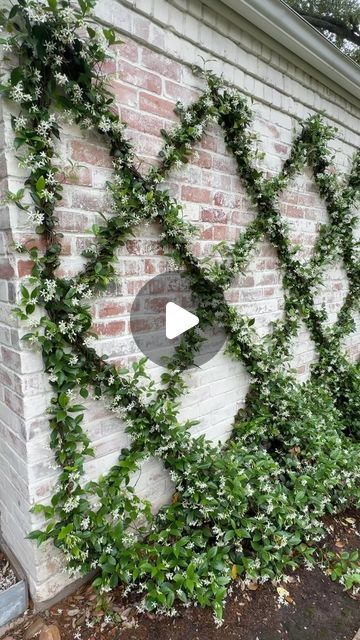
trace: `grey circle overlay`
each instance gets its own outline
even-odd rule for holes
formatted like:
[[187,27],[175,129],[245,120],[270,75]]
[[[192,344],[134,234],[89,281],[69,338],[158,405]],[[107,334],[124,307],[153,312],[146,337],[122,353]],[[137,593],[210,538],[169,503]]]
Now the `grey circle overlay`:
[[[130,329],[136,344],[142,353],[155,364],[164,366],[166,360],[174,355],[176,347],[180,344],[186,332],[171,340],[166,337],[166,306],[169,301],[196,315],[197,303],[192,294],[186,274],[176,271],[168,271],[152,278],[144,285],[137,294],[132,306],[130,318]],[[213,358],[222,348],[226,339],[226,335],[223,329],[215,324],[202,330],[200,326],[195,328],[204,339],[194,357],[194,367],[200,367]]]

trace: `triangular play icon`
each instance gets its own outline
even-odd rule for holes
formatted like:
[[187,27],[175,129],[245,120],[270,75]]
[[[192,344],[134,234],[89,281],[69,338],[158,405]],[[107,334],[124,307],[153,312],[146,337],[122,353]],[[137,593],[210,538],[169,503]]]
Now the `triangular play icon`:
[[166,304],[166,338],[173,339],[195,326],[199,323],[199,318],[175,303],[170,302]]

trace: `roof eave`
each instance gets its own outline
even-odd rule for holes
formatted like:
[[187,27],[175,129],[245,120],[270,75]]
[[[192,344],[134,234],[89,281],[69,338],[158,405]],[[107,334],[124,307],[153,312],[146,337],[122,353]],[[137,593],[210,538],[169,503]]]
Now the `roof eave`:
[[339,86],[358,99],[360,99],[360,69],[358,65],[345,55],[334,45],[330,42],[316,29],[281,0],[221,0],[224,4],[263,31],[273,39],[329,78]]

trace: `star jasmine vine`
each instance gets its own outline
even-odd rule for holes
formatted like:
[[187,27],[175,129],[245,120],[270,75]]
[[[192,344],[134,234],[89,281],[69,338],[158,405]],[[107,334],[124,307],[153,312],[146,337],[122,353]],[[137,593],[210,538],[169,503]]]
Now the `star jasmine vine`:
[[[334,173],[328,144],[335,132],[317,115],[304,121],[279,175],[269,178],[260,170],[251,127],[252,115],[247,99],[212,73],[193,69],[203,77],[204,91],[191,106],[177,105],[179,124],[165,132],[159,165],[142,176],[134,164],[134,153],[100,69],[117,37],[111,29],[101,29],[91,18],[94,0],[80,0],[75,8],[68,0],[19,0],[4,18],[3,48],[12,54],[10,75],[1,86],[2,94],[17,104],[18,114],[11,117],[18,164],[28,172],[23,188],[5,197],[26,213],[42,243],[16,244],[16,251],[28,255],[34,264],[28,285],[23,284],[17,314],[32,329],[23,339],[39,346],[53,392],[49,413],[50,445],[60,472],[51,503],[33,508],[45,519],[43,528],[28,535],[40,543],[50,539],[63,553],[67,569],[76,575],[96,570],[94,588],[102,595],[123,584],[125,596],[131,592],[142,594],[140,608],[175,615],[174,603],[213,606],[216,623],[221,624],[226,597],[235,584],[279,579],[303,562],[310,568],[319,555],[315,544],[325,535],[323,516],[359,502],[360,383],[358,366],[348,361],[342,342],[354,329],[354,312],[360,308],[360,264],[354,232],[357,219],[352,212],[358,198],[360,183],[360,153],[356,155],[346,183]],[[97,355],[88,300],[106,289],[115,276],[116,251],[133,235],[139,224],[155,221],[161,226],[160,241],[178,268],[185,270],[198,305],[200,328],[220,321],[228,334],[227,354],[244,363],[252,379],[245,409],[236,416],[232,436],[223,448],[190,434],[191,421],[179,422],[179,406],[186,387],[182,373],[191,366],[203,338],[197,327],[186,333],[173,358],[169,360],[158,389],[148,377],[143,357],[129,369],[116,367]],[[232,245],[219,245],[220,260],[200,261],[191,251],[191,239],[196,229],[183,219],[181,205],[159,186],[173,170],[186,165],[211,121],[220,124],[228,149],[235,155],[239,177],[259,215]],[[57,275],[61,254],[61,233],[55,211],[63,190],[55,143],[60,137],[64,121],[92,130],[105,139],[113,162],[113,175],[106,185],[112,200],[112,215],[94,228],[95,242],[84,252],[86,267],[70,280]],[[282,271],[285,294],[284,318],[275,324],[267,341],[261,342],[254,329],[254,320],[243,316],[226,301],[224,293],[265,237],[276,247]],[[326,203],[330,223],[322,226],[310,262],[304,266],[297,258],[278,205],[283,191],[303,168],[310,166],[320,195]],[[131,445],[120,453],[118,463],[96,482],[86,480],[83,463],[94,453],[83,425],[85,408],[78,399],[90,394],[125,421]],[[153,515],[149,504],[136,495],[131,479],[143,461],[154,456],[162,460],[175,486],[172,502]],[[315,307],[315,294],[323,279],[324,267],[342,258],[350,288],[334,325],[328,325],[326,309]],[[303,320],[317,348],[318,360],[307,383],[301,386],[288,366],[292,343]],[[356,589],[359,583],[352,566],[344,586]]]

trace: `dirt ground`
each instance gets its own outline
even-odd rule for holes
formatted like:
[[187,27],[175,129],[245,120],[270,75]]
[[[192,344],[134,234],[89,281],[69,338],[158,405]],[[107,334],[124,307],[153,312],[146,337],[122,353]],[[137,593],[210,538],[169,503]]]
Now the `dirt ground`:
[[[228,597],[223,627],[217,628],[214,623],[211,611],[193,607],[179,607],[177,618],[160,617],[150,614],[139,614],[134,600],[124,600],[119,589],[113,596],[113,608],[122,621],[115,624],[107,623],[103,613],[96,611],[96,597],[89,586],[85,586],[76,593],[41,614],[28,613],[18,626],[7,633],[12,640],[29,640],[34,637],[38,639],[42,626],[57,625],[61,640],[266,640],[352,640],[360,627],[360,596],[349,595],[338,582],[334,582],[318,568],[310,571],[303,568],[290,575],[290,581],[282,585],[288,592],[287,602],[280,604],[277,586],[268,584],[243,591],[240,583],[234,582],[233,593]],[[327,543],[337,552],[360,548],[360,511],[348,511],[335,518],[328,518],[326,523],[329,528]],[[60,639],[55,633],[54,640]]]

